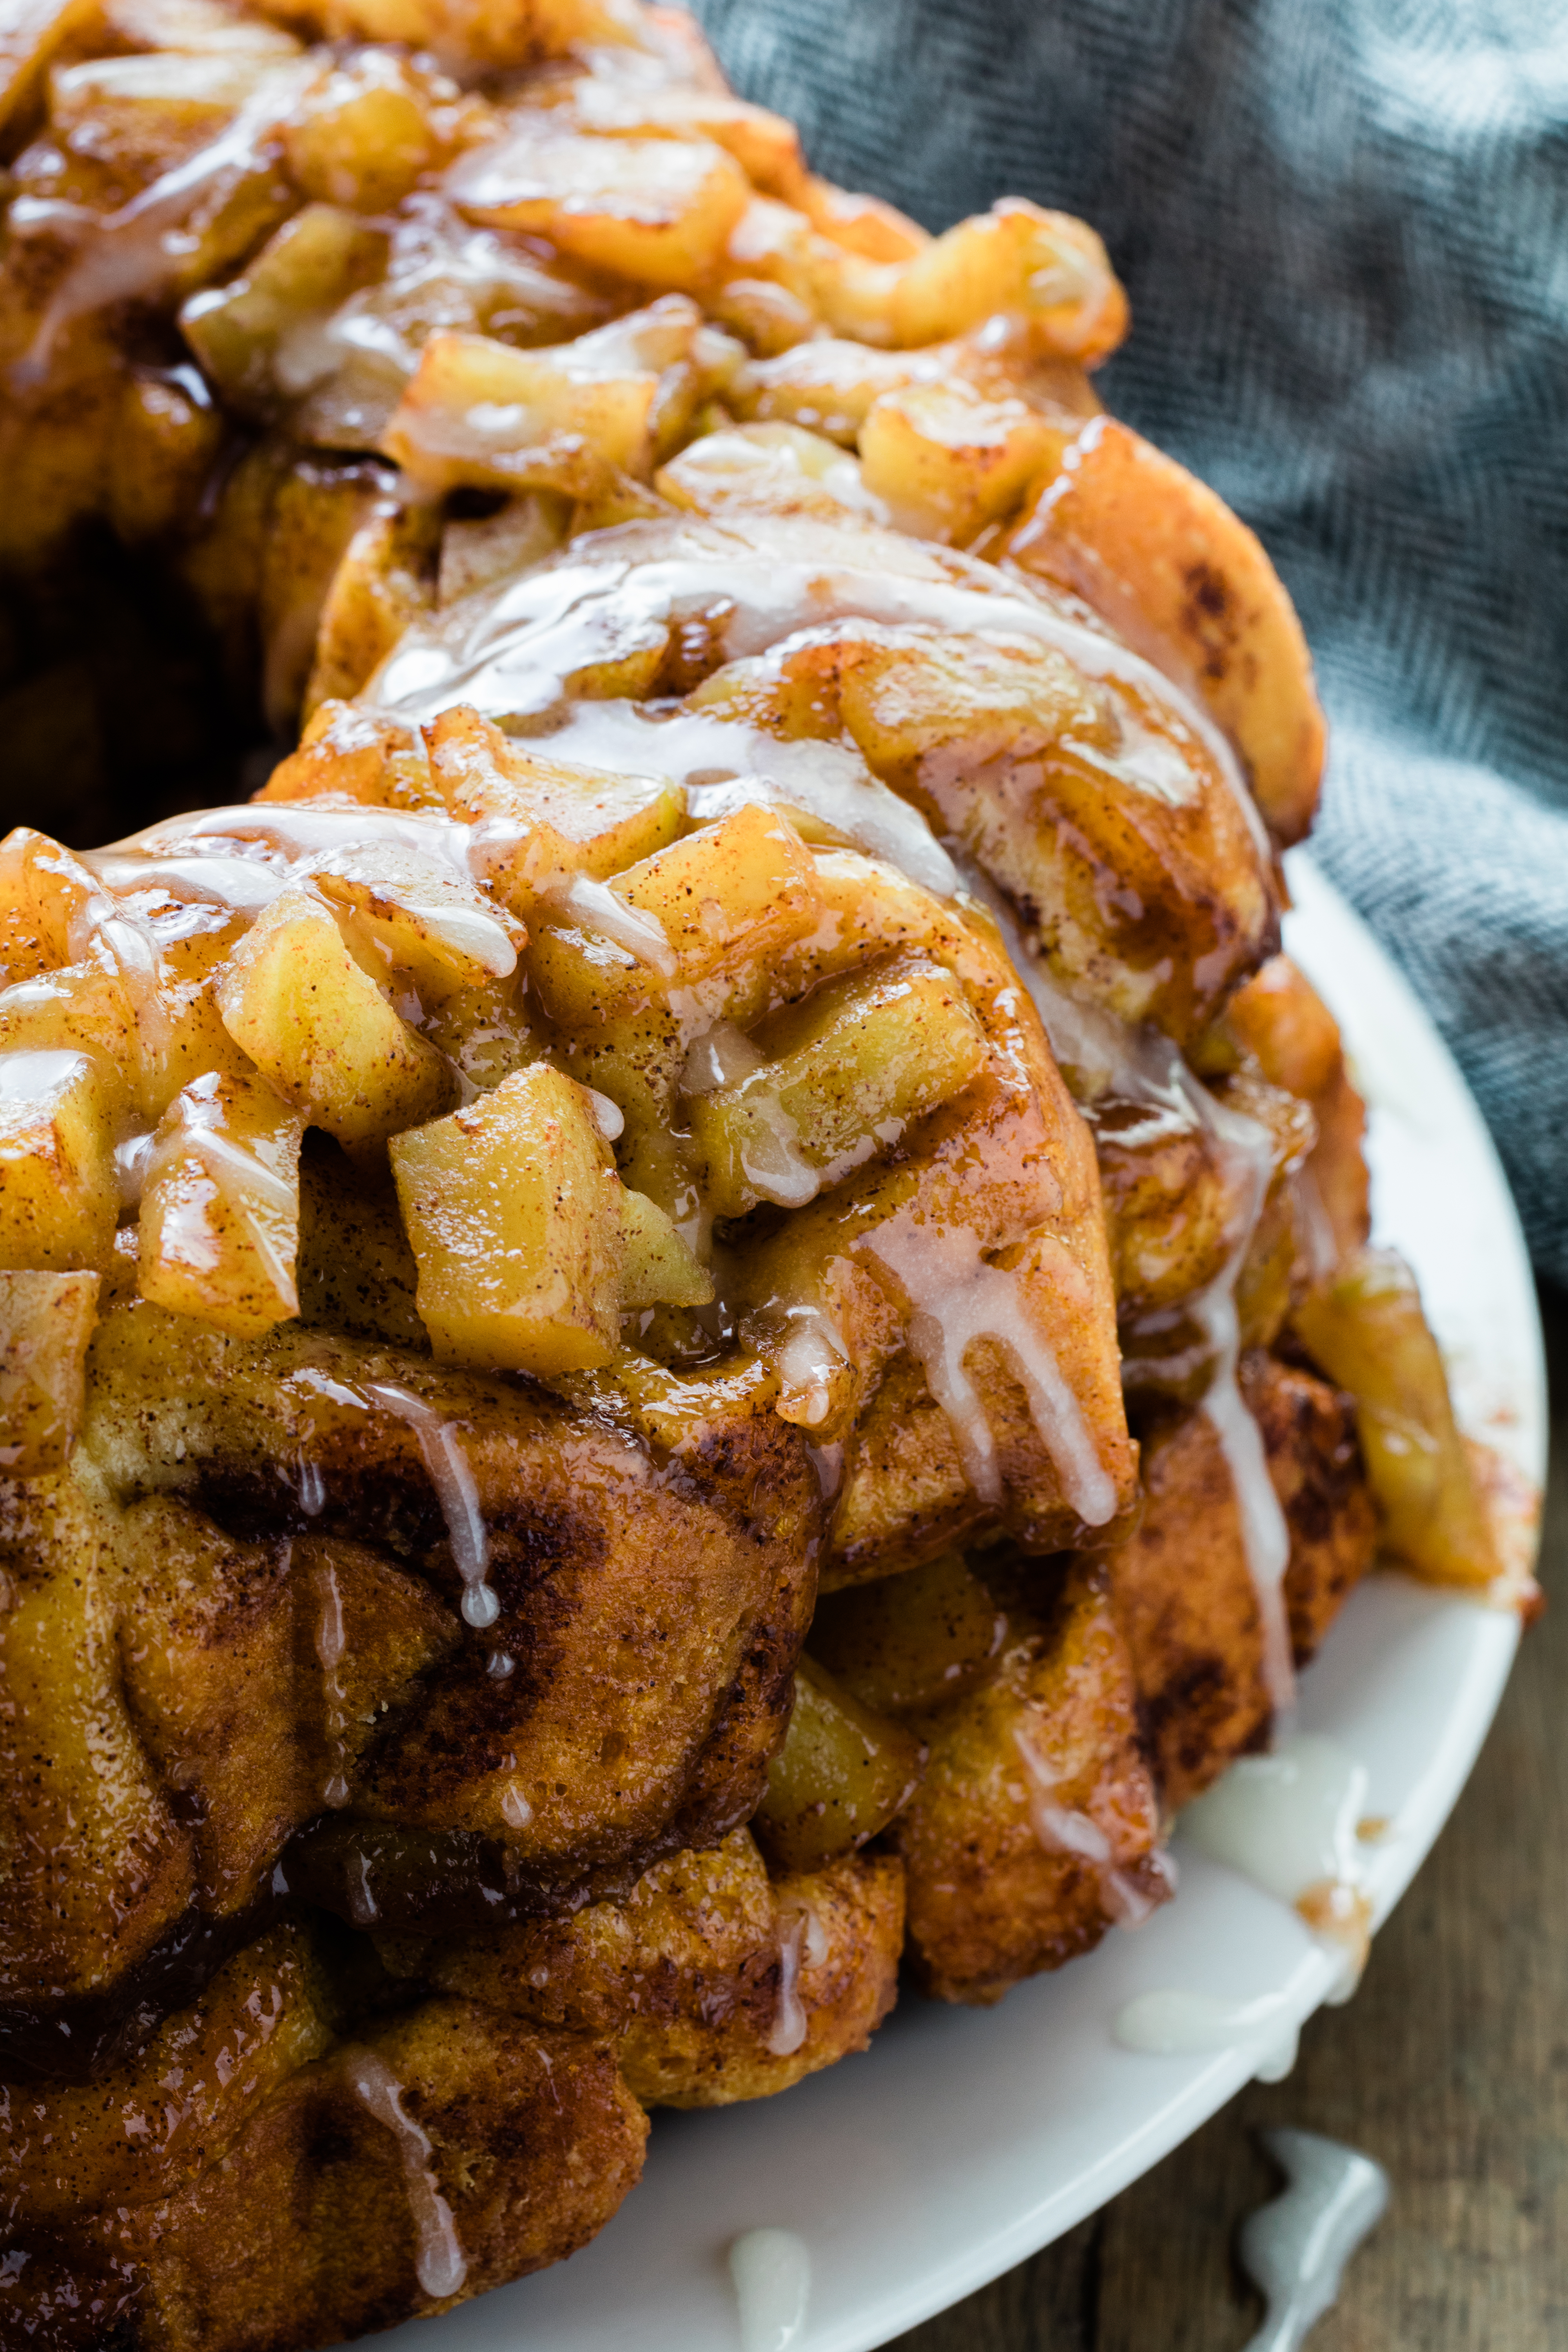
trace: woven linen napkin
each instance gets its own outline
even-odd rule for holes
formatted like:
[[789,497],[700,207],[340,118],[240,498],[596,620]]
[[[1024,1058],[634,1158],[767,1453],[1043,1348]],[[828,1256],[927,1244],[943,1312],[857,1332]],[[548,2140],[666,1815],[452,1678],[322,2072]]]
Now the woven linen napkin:
[[937,229],[1010,192],[1082,215],[1102,233],[1132,298],[1134,334],[1098,380],[1108,405],[1203,476],[1259,531],[1295,597],[1313,646],[1334,740],[1315,853],[1401,962],[1461,1062],[1499,1141],[1540,1270],[1568,1283],[1568,6],[1563,0],[696,0],[703,23],[737,89],[799,121],[812,164],[845,185],[876,191]]

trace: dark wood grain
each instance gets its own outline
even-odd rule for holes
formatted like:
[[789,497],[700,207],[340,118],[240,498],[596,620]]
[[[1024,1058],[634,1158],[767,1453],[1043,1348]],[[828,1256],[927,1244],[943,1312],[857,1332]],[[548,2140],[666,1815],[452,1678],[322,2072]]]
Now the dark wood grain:
[[1362,1990],[1348,2008],[1320,2013],[1303,2034],[1300,2063],[1285,2084],[1251,2086],[1194,2137],[1093,2220],[967,2302],[900,2339],[896,2352],[1239,2352],[1260,2317],[1258,2302],[1232,2263],[1237,2224],[1278,2185],[1253,2137],[1259,2126],[1286,2121],[1322,2131],[1377,2156],[1394,2183],[1391,2212],[1352,2265],[1341,2300],[1312,2335],[1311,2352],[1560,2352],[1568,2343],[1568,1298],[1543,1297],[1554,1402],[1552,1463],[1541,1573],[1554,1603],[1527,1641],[1493,1731],[1451,1824],[1377,1942]]

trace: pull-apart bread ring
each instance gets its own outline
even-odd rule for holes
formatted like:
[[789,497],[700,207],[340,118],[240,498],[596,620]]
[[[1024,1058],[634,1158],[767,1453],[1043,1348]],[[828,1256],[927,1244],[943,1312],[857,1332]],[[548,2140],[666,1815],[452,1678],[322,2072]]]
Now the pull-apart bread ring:
[[[65,781],[48,815],[78,847],[24,824],[0,844],[0,2346],[300,2352],[439,2309],[584,2244],[637,2179],[649,2108],[763,2097],[867,2044],[908,1966],[932,1996],[985,2003],[1166,1900],[1171,1814],[1289,1714],[1295,1679],[1378,1547],[1418,1574],[1520,1600],[1516,1501],[1458,1431],[1411,1276],[1368,1242],[1363,1115],[1329,1012],[1279,950],[1280,850],[1309,824],[1322,733],[1300,627],[1259,545],[1201,484],[1101,412],[1088,374],[1126,330],[1125,299],[1090,230],[1019,202],[936,236],[809,173],[789,125],[730,96],[685,18],[595,0],[250,10],[224,0],[45,0],[0,39],[7,236],[0,258],[0,558],[18,667],[16,743]],[[175,814],[211,789],[266,720],[254,799]]]

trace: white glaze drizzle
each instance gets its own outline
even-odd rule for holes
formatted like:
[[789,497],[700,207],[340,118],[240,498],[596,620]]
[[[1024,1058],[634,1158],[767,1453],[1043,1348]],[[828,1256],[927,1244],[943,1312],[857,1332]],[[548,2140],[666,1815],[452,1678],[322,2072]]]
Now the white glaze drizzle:
[[1131,1929],[1142,1926],[1157,1906],[1157,1900],[1113,1862],[1113,1846],[1108,1834],[1088,1813],[1062,1805],[1058,1800],[1058,1781],[1037,1749],[1025,1724],[1014,1729],[1014,1745],[1025,1769],[1030,1823],[1037,1840],[1045,1851],[1080,1861],[1093,1872],[1105,1914],[1117,1925]]
[[667,978],[674,976],[678,966],[668,937],[655,917],[630,905],[605,883],[580,873],[546,895],[549,908],[583,929],[606,938]]
[[621,551],[638,546],[638,526],[585,536],[563,556],[516,580],[457,628],[426,627],[409,633],[367,690],[382,706],[426,716],[459,699],[503,715],[542,713],[559,699],[561,680],[618,642],[646,642],[648,629],[700,613],[716,621],[722,652],[731,660],[775,649],[793,635],[837,619],[856,618],[894,626],[924,625],[946,634],[1020,638],[1052,647],[1091,678],[1129,687],[1199,743],[1237,799],[1261,857],[1269,855],[1266,833],[1229,744],[1196,702],[1153,666],[1100,628],[1052,607],[979,565],[890,533],[876,535],[874,552],[826,530],[807,536],[805,559],[791,556],[792,533],[775,528],[763,555],[739,531],[695,522],[664,536],[664,548],[640,562]]
[[366,2050],[351,2053],[348,2074],[355,2095],[369,2114],[395,2135],[403,2166],[409,2210],[416,2237],[416,2274],[423,2293],[436,2299],[456,2294],[466,2280],[468,2266],[448,2204],[437,2187],[432,2166],[433,2149],[429,2137],[403,2108],[404,2089],[384,2060]]
[[829,1417],[849,1360],[848,1349],[836,1325],[821,1307],[808,1300],[790,1307],[786,1334],[777,1356],[781,1389],[776,1409],[782,1417],[807,1429],[817,1427]]
[[1259,2138],[1289,2182],[1284,2193],[1247,2218],[1238,2236],[1237,2248],[1242,2265],[1265,2297],[1268,2316],[1245,2352],[1297,2352],[1311,2328],[1338,2298],[1345,2265],[1386,2210],[1391,2187],[1384,2168],[1363,2154],[1329,2137],[1284,2126],[1262,2133]]
[[197,204],[229,177],[236,181],[258,165],[262,149],[319,68],[312,59],[300,59],[269,68],[219,137],[155,179],[119,210],[107,215],[62,199],[21,197],[12,205],[11,233],[22,236],[51,234],[81,247],[47,308],[32,345],[14,373],[24,387],[44,379],[58,332],[76,317],[114,302],[152,293],[175,276],[191,247],[185,225]]
[[1248,2000],[1228,1999],[1197,1991],[1161,1989],[1134,1997],[1118,2013],[1112,2027],[1114,2039],[1126,2050],[1162,2055],[1205,2053],[1256,2042],[1262,2051],[1279,2046],[1288,2006],[1282,1995],[1272,1994]]
[[395,1414],[414,1431],[445,1517],[454,1559],[464,1586],[460,1612],[468,1624],[479,1631],[494,1623],[500,1612],[500,1601],[488,1580],[489,1540],[474,1479],[457,1429],[426,1402],[394,1382],[366,1383],[365,1396]]
[[1047,1344],[1028,1319],[1015,1276],[985,1261],[978,1236],[969,1229],[917,1223],[902,1212],[865,1234],[858,1246],[878,1259],[899,1281],[910,1302],[909,1346],[922,1366],[933,1398],[950,1423],[968,1482],[979,1498],[994,1507],[1001,1503],[1003,1486],[994,1437],[977,1391],[963,1367],[966,1351],[978,1339],[988,1338],[1001,1347],[1026,1393],[1034,1424],[1057,1469],[1065,1498],[1086,1526],[1107,1524],[1116,1508],[1115,1486],[1098,1457],[1080,1407]]
[[1297,1908],[1342,1960],[1341,1975],[1330,2000],[1349,1997],[1365,1958],[1370,1907],[1363,1890],[1358,1826],[1367,1816],[1368,1771],[1335,1742],[1320,1735],[1296,1734],[1282,1741],[1271,1755],[1239,1757],[1213,1788],[1183,1809],[1181,1832],[1215,1859],[1237,1870],[1279,1899]]
[[787,740],[710,710],[682,710],[658,716],[627,700],[575,701],[562,727],[533,740],[555,756],[618,772],[664,774],[686,788],[689,814],[700,823],[712,822],[748,803],[794,809],[942,897],[958,887],[957,870],[920,812],[872,775],[858,754],[843,745],[811,740]]
[[811,2258],[805,2243],[795,2232],[777,2228],[758,2228],[742,2234],[730,2247],[729,2264],[738,2305],[742,2352],[792,2352],[801,2342],[806,2320],[811,2284]]
[[[1244,1551],[1258,1606],[1263,1642],[1263,1672],[1278,1732],[1288,1731],[1294,1718],[1297,1678],[1283,1584],[1289,1559],[1289,1531],[1268,1471],[1261,1433],[1240,1392],[1237,1373],[1240,1344],[1235,1290],[1268,1191],[1272,1160],[1271,1141],[1263,1127],[1216,1101],[1194,1076],[1173,1041],[1152,1030],[1134,1033],[1102,1010],[1077,1002],[1049,974],[1000,893],[972,867],[965,878],[992,911],[1012,961],[1038,1010],[1054,1055],[1091,1100],[1109,1091],[1163,1114],[1173,1111],[1197,1121],[1232,1179],[1237,1201],[1226,1261],[1212,1282],[1181,1307],[1201,1333],[1211,1380],[1202,1405],[1220,1442],[1236,1495]],[[1135,1358],[1123,1368],[1130,1381],[1138,1378]]]
[[806,1926],[805,1916],[798,1911],[781,1915],[779,1935],[779,1971],[773,2019],[763,2042],[768,2053],[784,2059],[796,2053],[805,2042],[809,2021],[798,1990]]

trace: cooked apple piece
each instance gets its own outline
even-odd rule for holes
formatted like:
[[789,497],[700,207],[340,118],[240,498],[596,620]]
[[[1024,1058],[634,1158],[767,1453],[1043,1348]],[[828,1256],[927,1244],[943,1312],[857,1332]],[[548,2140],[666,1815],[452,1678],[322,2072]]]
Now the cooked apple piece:
[[202,289],[180,311],[181,331],[203,366],[231,398],[254,408],[279,393],[298,393],[307,387],[293,378],[330,316],[358,288],[377,278],[385,265],[385,234],[337,205],[306,205],[227,286]]
[[93,1065],[106,1100],[117,1109],[131,1104],[139,1063],[137,1026],[124,985],[119,975],[95,962],[68,965],[16,983],[0,992],[0,1055],[60,1052],[85,1055]]
[[1005,551],[1022,569],[1060,580],[1107,618],[1129,642],[1196,694],[1237,747],[1263,814],[1279,839],[1288,845],[1306,835],[1316,805],[1325,749],[1325,726],[1315,691],[1310,653],[1291,601],[1258,538],[1205,484],[1119,422],[1099,416],[1067,450],[1063,466],[1012,535]]
[[590,266],[643,284],[690,289],[701,285],[716,267],[730,234],[752,195],[745,174],[730,154],[710,141],[598,137],[541,130],[531,125],[511,138],[477,151],[450,175],[449,186],[465,215],[478,222],[543,234],[561,249]]
[[299,749],[280,762],[256,797],[260,802],[311,799],[331,792],[373,805],[441,807],[441,799],[431,780],[424,743],[417,732],[397,721],[378,718],[345,701],[329,698],[317,705],[303,730]]
[[684,88],[642,88],[589,75],[570,85],[571,110],[582,130],[599,135],[710,141],[732,155],[755,188],[796,204],[806,187],[798,131],[787,119],[722,91]]
[[276,58],[298,56],[300,43],[277,25],[244,15],[223,0],[108,0],[101,11],[103,21],[115,39],[129,48],[217,55],[247,52]]
[[834,442],[798,425],[778,422],[724,427],[700,436],[657,473],[654,486],[671,504],[706,514],[721,514],[727,505],[767,506],[790,513],[826,498],[835,504],[866,509],[868,503],[859,465]]
[[95,1064],[79,1052],[46,1051],[0,1052],[0,1264],[12,1270],[100,1269],[107,1264],[119,1209],[110,1106]]
[[521,914],[576,877],[602,879],[647,857],[674,840],[685,813],[685,793],[663,777],[618,775],[550,758],[511,740],[471,708],[459,705],[442,713],[427,731],[432,778],[455,818],[482,829],[480,845],[489,877],[506,903]]
[[790,199],[799,203],[816,228],[837,244],[871,261],[887,264],[908,260],[932,243],[930,232],[889,204],[872,195],[844,191],[815,174],[808,174],[801,193]]
[[518,575],[555,551],[563,541],[568,512],[564,501],[547,493],[528,493],[508,500],[494,513],[482,519],[447,519],[442,530],[437,603],[443,612],[471,595]]
[[402,1213],[418,1268],[417,1308],[437,1358],[473,1366],[552,1375],[607,1362],[618,1336],[622,1220],[620,1181],[586,1092],[547,1063],[514,1074],[472,1106],[395,1139],[390,1150]]
[[619,1280],[619,1302],[623,1310],[638,1310],[664,1304],[692,1307],[709,1303],[715,1294],[712,1276],[700,1265],[667,1213],[638,1191],[623,1190],[620,1202],[622,1222],[622,1258]]
[[567,1026],[602,1029],[669,1000],[671,991],[700,991],[700,1009],[712,1017],[756,1018],[767,995],[767,957],[812,930],[819,916],[815,868],[798,835],[776,813],[749,805],[615,878],[613,887],[580,878],[556,891],[528,950],[531,974],[550,1017]]
[[527,932],[506,908],[487,898],[452,865],[416,849],[394,842],[372,842],[331,853],[312,864],[311,879],[316,889],[352,920],[356,941],[365,950],[367,962],[379,954],[389,971],[407,972],[421,992],[438,999],[457,985],[479,987],[513,972]]
[[380,446],[426,490],[442,491],[462,485],[507,490],[537,488],[584,499],[604,488],[616,470],[646,471],[650,453],[649,425],[658,381],[645,371],[612,374],[576,366],[569,344],[541,352],[519,352],[478,334],[433,334],[421,354],[419,366],[381,440]]
[[142,1297],[165,1309],[200,1318],[240,1337],[258,1337],[300,1312],[296,1279],[300,1216],[299,1156],[304,1123],[297,1111],[260,1078],[213,1073],[197,1079],[176,1097],[156,1129],[144,1181],[140,1216],[139,1286]]
[[290,887],[260,914],[216,983],[219,1011],[230,1036],[306,1118],[350,1147],[370,1144],[437,1114],[453,1092],[451,1076],[440,1055],[395,1014],[371,976],[354,961],[330,911],[303,889]]
[[96,1321],[100,1276],[91,1272],[0,1271],[0,1468],[12,1477],[31,1478],[63,1468],[79,1424],[84,1402],[86,1354]]
[[1417,1573],[1437,1582],[1485,1587],[1502,1572],[1497,1540],[1452,1410],[1441,1353],[1424,1315],[1415,1276],[1394,1252],[1368,1249],[1357,1253],[1293,1310],[1294,1328],[1316,1365],[1355,1399],[1358,1429],[1370,1482],[1383,1519],[1383,1545]]
[[614,896],[655,926],[668,943],[670,980],[689,987],[784,947],[811,930],[818,916],[818,898],[813,861],[795,830],[774,811],[749,803],[714,825],[707,826],[616,876]]
[[707,299],[710,316],[756,353],[768,356],[783,353],[810,339],[819,324],[813,310],[801,296],[784,286],[762,278],[742,274],[725,279]]
[[30,825],[15,827],[0,844],[0,959],[8,982],[15,982],[67,966],[72,960],[72,939],[91,901],[101,893],[98,880],[67,848]]
[[[871,973],[830,982],[770,1025],[779,1050],[746,1072],[693,1095],[689,1107],[691,1131],[702,1158],[709,1202],[720,1216],[740,1216],[763,1199],[795,1207],[900,1139],[908,1125],[960,1091],[984,1066],[984,1037],[957,983],[939,966],[902,957]],[[717,1071],[698,1047],[699,1080]]]
[[[384,468],[370,462],[334,467],[303,457],[292,462],[278,484],[268,512],[259,553],[259,592],[256,609],[262,647],[262,698],[264,712],[276,735],[291,738],[296,732],[316,666],[316,641],[344,565],[364,527],[384,519],[392,490]],[[349,568],[349,580],[356,579],[358,563]]]
[[1235,1235],[1253,1179],[1250,1169],[1222,1151],[1188,1106],[1177,1100],[1154,1108],[1146,1100],[1109,1097],[1095,1107],[1094,1133],[1119,1309],[1131,1316],[1170,1310],[1218,1277],[1235,1248]]
[[23,0],[23,4],[8,14],[0,38],[0,131],[8,131],[14,121],[27,115],[54,57],[80,29],[89,26],[99,13],[98,0]]
[[326,75],[307,95],[287,126],[284,143],[291,175],[308,196],[372,215],[390,208],[410,192],[431,160],[435,144],[425,97],[405,59],[384,50],[363,49]]
[[899,392],[920,379],[922,362],[908,355],[875,350],[850,340],[825,337],[755,364],[748,371],[737,395],[737,408],[743,416],[760,421],[785,421],[807,428],[852,449],[873,404],[886,394]]
[[921,1566],[868,1585],[823,1597],[812,1624],[814,1655],[863,1704],[879,1714],[898,1716],[933,1708],[963,1696],[988,1675],[1007,1635],[1007,1619],[958,1551],[948,1551]]
[[814,1663],[803,1657],[796,1670],[795,1706],[784,1744],[769,1766],[766,1791],[753,1821],[753,1831],[771,1858],[791,1871],[812,1871],[862,1845],[886,1827],[909,1801],[918,1785],[923,1753],[920,1738],[874,1713]]
[[1005,197],[989,213],[958,223],[910,260],[899,274],[891,303],[892,341],[900,347],[922,346],[964,333],[995,314],[1017,314],[1045,352],[1089,364],[1113,351],[1125,335],[1129,314],[1126,298],[1112,270],[1101,239],[1082,222],[1021,199]]
[[300,1228],[297,1274],[302,1323],[387,1340],[419,1352],[429,1344],[416,1307],[417,1269],[402,1226],[392,1185],[366,1187],[340,1149],[322,1137],[308,1139],[300,1160]]
[[897,527],[914,534],[962,544],[1018,504],[1032,477],[1057,460],[1068,436],[1065,431],[1016,399],[984,399],[958,382],[913,384],[881,395],[871,406],[859,433],[859,447],[864,487],[885,502]]
[[53,70],[49,85],[50,128],[62,143],[80,146],[112,163],[116,176],[138,187],[178,165],[217,139],[273,69],[273,62],[253,52],[195,55],[159,50],[146,55],[101,57]]

